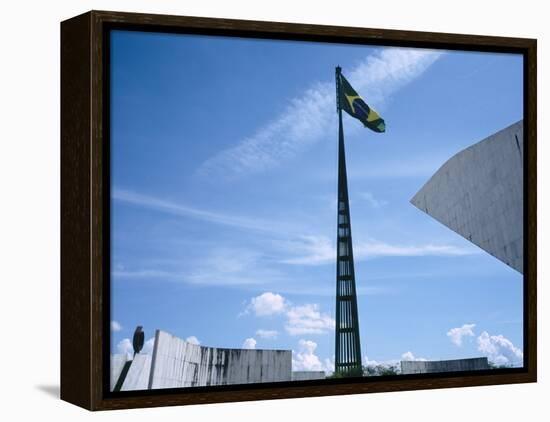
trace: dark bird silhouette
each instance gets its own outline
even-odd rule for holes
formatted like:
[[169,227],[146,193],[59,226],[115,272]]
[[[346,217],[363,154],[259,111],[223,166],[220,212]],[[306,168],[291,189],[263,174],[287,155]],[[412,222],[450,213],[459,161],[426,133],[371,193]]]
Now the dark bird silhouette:
[[142,350],[144,343],[144,336],[143,327],[141,326],[137,326],[133,336],[133,342],[134,356]]

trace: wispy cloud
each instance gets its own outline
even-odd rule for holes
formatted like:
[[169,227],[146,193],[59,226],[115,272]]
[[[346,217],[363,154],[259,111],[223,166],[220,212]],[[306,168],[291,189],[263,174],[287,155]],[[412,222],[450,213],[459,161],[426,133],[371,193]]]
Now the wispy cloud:
[[363,259],[379,257],[395,256],[459,256],[476,254],[480,253],[477,249],[471,248],[464,248],[452,245],[436,244],[409,245],[391,244],[372,239],[365,242],[359,242],[356,248],[358,258]]
[[276,268],[274,268],[266,262],[262,253],[247,248],[233,247],[235,248],[223,247],[216,247],[209,251],[205,257],[196,259],[191,268],[185,271],[183,281],[190,283],[204,285],[251,285],[264,284],[268,282],[276,282],[285,276]]
[[[392,244],[372,239],[362,242],[358,242],[354,247],[354,258],[357,260],[362,260],[380,257],[417,256],[460,256],[480,253],[477,249],[471,248],[464,248],[452,245],[441,245],[433,244],[411,245]],[[289,248],[293,249],[295,257],[286,259],[282,261],[283,263],[300,265],[319,265],[331,263],[335,262],[336,250],[332,241],[328,238],[324,236],[304,236],[289,243]]]
[[[296,283],[279,286],[279,292],[290,295],[314,297],[314,296],[325,297],[334,297],[334,286],[333,273],[331,270],[330,279],[320,282],[319,279],[309,280],[301,286],[296,286]],[[360,286],[357,287],[357,296],[387,295],[396,294],[399,290],[385,285],[383,286],[368,286],[370,287]],[[320,283],[327,287],[324,287],[317,286]],[[385,280],[392,278],[390,277],[386,277]],[[401,281],[403,278],[399,278]]]
[[160,270],[152,269],[141,269],[129,270],[121,269],[119,270],[115,270],[111,272],[111,275],[116,278],[122,279],[126,278],[135,279],[181,279],[185,274],[178,272]]
[[211,176],[223,173],[225,178],[234,178],[244,174],[257,172],[275,167],[282,161],[292,158],[312,144],[318,141],[334,124],[334,89],[333,84],[325,83],[319,83],[306,91],[302,97],[292,99],[283,114],[260,129],[253,135],[242,140],[236,145],[218,153],[204,162],[198,171],[199,175]]
[[[364,180],[394,179],[405,178],[423,178],[431,176],[436,171],[440,168],[442,164],[448,160],[457,151],[445,150],[443,145],[440,150],[434,151],[428,156],[424,155],[418,156],[408,154],[406,161],[403,157],[395,158],[389,157],[382,162],[372,162],[369,166],[351,167],[348,170],[348,179],[353,181]],[[327,174],[319,176],[328,179],[332,176]]]
[[[327,133],[333,133],[336,126],[336,120],[333,82],[318,82],[305,91],[301,96],[291,99],[288,106],[282,114],[259,129],[251,136],[241,140],[235,145],[218,153],[204,162],[197,172],[201,175],[208,176],[223,174],[225,178],[237,177],[246,174],[260,172],[277,166],[281,162],[292,158],[325,137]],[[363,94],[368,102],[380,110],[383,102],[399,89],[424,73],[440,56],[441,52],[424,49],[413,49],[389,47],[372,54],[357,66],[346,73],[347,77],[357,90]]]
[[388,203],[387,201],[376,197],[370,192],[360,192],[358,196],[359,196],[359,198],[366,202],[371,208],[380,208],[384,206]]
[[292,240],[281,242],[281,246],[286,247],[290,257],[281,260],[281,262],[287,264],[310,265],[316,265],[320,264],[331,263],[335,261],[336,251],[332,241],[325,236],[311,236],[302,236]]
[[374,54],[370,55],[354,69],[347,73],[348,78],[354,87],[369,101],[380,104],[385,101],[398,90],[423,74],[443,53],[435,50],[411,48],[388,47]]
[[[248,290],[255,290],[259,287],[266,289],[275,289],[280,294],[330,297],[334,295],[333,278],[333,272],[327,273],[320,279],[318,276],[300,277],[300,283],[296,283],[296,276],[284,271],[286,264],[273,267],[273,263],[265,262],[253,262],[247,263],[246,253],[240,254],[243,260],[239,262],[239,251],[221,258],[219,263],[213,255],[192,263],[188,268],[178,268],[166,270],[146,269],[128,270],[122,269],[111,272],[113,279],[119,281],[168,282],[193,284],[201,287],[218,286],[232,287]],[[371,276],[370,282],[384,282],[384,285],[358,286],[358,295],[363,296],[395,293],[395,289],[387,285],[387,280],[395,276],[384,275],[383,277]],[[399,274],[398,279],[425,277],[431,274],[421,273],[409,273],[405,274]],[[254,308],[250,307],[239,314],[255,313]]]
[[266,232],[274,232],[273,223],[240,216],[233,216],[228,214],[206,210],[167,200],[115,187],[112,191],[111,196],[113,200],[137,206],[155,210],[165,213],[182,217],[197,219],[217,224],[244,229]]
[[[139,263],[145,267],[133,269],[115,269],[111,274],[116,279],[129,279],[134,280],[180,282],[206,286],[243,286],[258,285],[268,283],[275,283],[285,280],[285,276],[279,270],[268,265],[263,258],[262,254],[251,249],[236,247],[231,248],[225,247],[212,247],[201,256],[193,258],[191,265],[184,260],[172,262],[168,265],[161,260],[162,269],[158,269],[158,264],[154,264],[147,261]],[[147,264],[152,266],[146,269]],[[171,268],[175,262],[175,267]]]
[[[227,214],[188,206],[184,204],[134,192],[116,187],[113,191],[113,199],[139,207],[186,219],[194,219],[225,226],[249,232],[253,235],[251,243],[244,247],[234,242],[220,245],[209,239],[203,239],[203,253],[196,255],[174,256],[170,259],[160,259],[153,257],[133,263],[116,264],[111,275],[116,279],[128,279],[152,281],[173,281],[200,285],[249,286],[259,285],[272,286],[287,286],[292,289],[292,276],[288,265],[317,265],[334,264],[336,255],[334,239],[323,235],[300,234],[300,230],[292,230],[289,224],[272,219],[268,222],[253,218]],[[458,256],[480,253],[477,248],[468,248],[442,244],[396,244],[368,238],[362,242],[354,242],[354,254],[357,261],[381,257],[412,256]],[[368,294],[377,293],[376,289],[363,292]]]
[[[406,151],[401,152],[402,156],[395,154],[391,157],[385,157],[384,160],[372,160],[368,166],[360,164],[354,166],[352,161],[347,169],[348,181],[351,183],[366,181],[376,181],[384,179],[401,179],[414,178],[419,179],[429,178],[451,157],[458,152],[457,151],[442,144],[437,150],[431,151],[429,155],[413,153]],[[313,177],[317,180],[324,183],[334,182],[335,178],[335,173],[327,172],[318,172]],[[329,196],[327,195],[321,198],[333,208],[332,202],[334,195]],[[358,196],[352,199],[356,200],[362,199]],[[351,132],[348,128],[346,132]]]
[[259,329],[256,331],[256,335],[261,338],[266,339],[276,339],[278,335],[278,331],[276,330],[271,330]]

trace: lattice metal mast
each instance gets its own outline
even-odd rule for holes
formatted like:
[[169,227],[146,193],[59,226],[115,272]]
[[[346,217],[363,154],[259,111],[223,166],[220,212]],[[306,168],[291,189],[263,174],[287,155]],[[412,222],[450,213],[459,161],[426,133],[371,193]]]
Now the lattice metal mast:
[[336,69],[336,88],[337,108],[339,123],[338,174],[337,241],[336,290],[335,373],[345,373],[358,371],[362,369],[358,313],[351,230],[344,141],[344,136],[342,120],[342,110],[340,102],[340,79],[341,69],[338,65]]

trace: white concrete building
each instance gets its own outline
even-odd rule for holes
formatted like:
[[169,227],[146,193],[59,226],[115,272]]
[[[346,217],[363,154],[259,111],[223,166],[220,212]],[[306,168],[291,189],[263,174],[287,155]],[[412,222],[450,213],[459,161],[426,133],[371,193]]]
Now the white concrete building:
[[325,371],[293,371],[291,377],[293,382],[294,381],[299,381],[312,380],[325,379],[326,375]]
[[489,369],[488,361],[487,357],[480,357],[478,358],[472,358],[436,361],[401,361],[401,374],[439,373],[446,372],[475,371],[476,370],[485,370]]
[[148,388],[152,389],[234,384],[239,384],[286,381],[291,381],[291,367],[292,355],[290,350],[233,349],[209,347],[193,344],[157,329],[156,333]]
[[[288,350],[236,349],[208,347],[191,343],[163,331],[157,330],[152,354],[138,354],[133,358],[124,354],[111,355],[111,391],[120,382],[120,391],[219,385],[292,381],[292,352]],[[308,379],[316,378],[320,374],[314,373]],[[308,374],[300,374],[301,379],[306,379]],[[127,373],[123,370],[126,365]]]
[[510,126],[461,151],[449,159],[426,183],[411,200],[412,204],[487,252],[519,272],[523,273],[523,161],[524,154],[523,141],[523,119]]

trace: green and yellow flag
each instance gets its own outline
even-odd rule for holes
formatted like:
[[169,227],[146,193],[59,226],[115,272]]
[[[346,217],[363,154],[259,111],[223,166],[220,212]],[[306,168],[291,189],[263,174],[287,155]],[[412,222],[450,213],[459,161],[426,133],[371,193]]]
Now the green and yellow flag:
[[339,103],[341,108],[351,116],[361,121],[365,127],[379,133],[385,132],[385,123],[378,113],[366,104],[366,103],[361,97],[353,88],[341,73],[339,73]]

